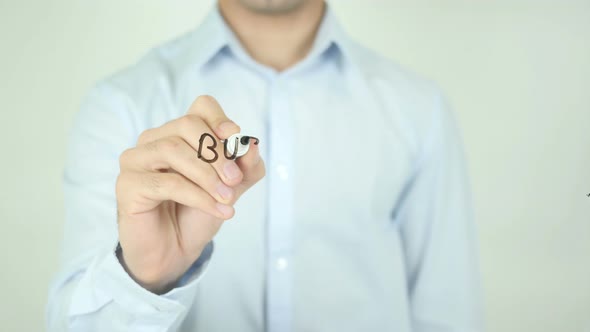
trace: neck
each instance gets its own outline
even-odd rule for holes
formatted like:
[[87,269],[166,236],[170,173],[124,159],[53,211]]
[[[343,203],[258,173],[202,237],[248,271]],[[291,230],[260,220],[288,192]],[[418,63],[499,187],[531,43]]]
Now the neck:
[[272,68],[278,71],[282,71],[292,66],[301,60],[308,54],[312,47],[325,10],[325,5],[323,1],[304,1],[298,7],[283,13],[268,13],[258,12],[247,8],[235,0],[219,0],[219,7],[222,15],[249,55],[259,63]]

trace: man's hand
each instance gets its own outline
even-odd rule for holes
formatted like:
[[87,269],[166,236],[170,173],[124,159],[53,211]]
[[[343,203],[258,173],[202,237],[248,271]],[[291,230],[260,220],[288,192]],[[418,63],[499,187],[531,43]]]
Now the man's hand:
[[[119,239],[122,250],[121,262],[133,279],[145,288],[156,293],[162,293],[170,289],[195,261],[219,229],[223,222],[234,215],[233,205],[244,192],[264,176],[265,168],[257,145],[252,144],[247,154],[236,160],[229,160],[224,157],[223,144],[217,144],[216,151],[220,157],[215,162],[210,164],[198,158],[197,153],[200,135],[207,132],[221,140],[239,132],[240,128],[227,117],[215,99],[209,96],[199,96],[191,106],[187,114],[160,127],[147,130],[140,135],[136,147],[126,150],[120,157],[120,173],[117,180],[116,192],[118,207]],[[214,153],[204,146],[202,150],[203,157],[210,159]]]

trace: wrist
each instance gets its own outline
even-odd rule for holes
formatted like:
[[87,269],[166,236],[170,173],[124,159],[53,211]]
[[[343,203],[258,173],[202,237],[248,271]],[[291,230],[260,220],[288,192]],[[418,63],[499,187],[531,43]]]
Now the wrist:
[[119,242],[117,246],[115,254],[120,264],[128,275],[132,279],[143,288],[151,292],[159,295],[164,294],[173,289],[179,277],[171,277],[162,271],[161,266],[156,269],[144,269],[130,268],[130,267],[121,246]]

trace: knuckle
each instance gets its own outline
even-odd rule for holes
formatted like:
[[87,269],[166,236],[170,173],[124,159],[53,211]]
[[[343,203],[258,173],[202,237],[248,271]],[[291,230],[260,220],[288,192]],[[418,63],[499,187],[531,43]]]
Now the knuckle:
[[194,105],[194,114],[207,115],[207,118],[211,118],[213,116],[222,114],[224,113],[219,111],[221,108],[217,100],[213,97],[209,95],[202,95],[196,98]]
[[150,141],[146,143],[145,142],[144,147],[145,149],[150,152],[157,152],[159,148],[159,145],[157,141]]
[[203,95],[198,96],[195,102],[196,106],[200,107],[207,108],[217,103],[216,99],[210,95],[205,94]]
[[133,150],[134,149],[130,148],[125,150],[119,155],[119,164],[122,169],[125,166],[129,165],[130,162],[132,158]]
[[178,119],[178,126],[180,133],[187,134],[191,134],[196,132],[197,124],[200,119],[199,118],[199,117],[193,114],[186,114]]
[[140,133],[137,140],[137,144],[144,144],[150,141],[151,140],[150,137],[152,137],[153,129],[148,129]]
[[176,174],[171,174],[171,175],[167,180],[167,188],[170,190],[176,190],[180,188],[182,184],[182,177]]
[[168,137],[163,139],[158,142],[158,150],[162,150],[167,152],[176,150],[180,147],[182,143],[182,139],[178,137]]
[[149,174],[144,177],[143,176],[142,185],[149,191],[155,193],[160,193],[162,189],[162,182],[160,178],[157,174]]
[[194,122],[194,116],[191,114],[186,114],[177,119],[178,124],[181,129],[183,129],[190,128],[192,125],[193,120]]

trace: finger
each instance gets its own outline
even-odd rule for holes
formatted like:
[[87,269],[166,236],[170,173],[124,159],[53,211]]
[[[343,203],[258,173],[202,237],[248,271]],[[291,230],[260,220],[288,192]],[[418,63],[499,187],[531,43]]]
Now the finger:
[[235,195],[234,189],[224,184],[216,172],[215,169],[198,159],[197,155],[191,146],[179,136],[172,136],[159,139],[126,151],[121,155],[120,159],[121,169],[154,172],[171,169],[179,173],[203,189],[218,201],[227,204],[231,203]]
[[201,188],[186,178],[177,173],[147,172],[138,172],[129,171],[121,173],[117,183],[117,196],[121,197],[122,207],[129,213],[139,213],[147,211],[154,208],[164,201],[170,200],[189,207],[196,208],[218,218],[224,219],[228,219],[232,217],[234,213],[234,207],[217,202],[214,198]]
[[216,136],[220,139],[225,139],[232,135],[240,132],[240,127],[228,118],[216,99],[211,96],[203,95],[197,98],[189,108],[188,114],[195,114],[202,118],[207,125],[212,128]]
[[236,187],[236,193],[238,197],[253,185],[262,179],[265,175],[265,165],[260,155],[259,145],[255,144],[251,144],[249,149],[247,153],[243,156],[237,159],[237,164],[243,172],[244,176],[242,181],[239,186]]
[[[216,138],[211,129],[200,116],[193,114],[188,114],[177,119],[171,121],[157,128],[147,130],[142,133],[138,140],[138,145],[154,141],[169,136],[178,136],[184,139],[194,150],[196,155],[200,152],[202,157],[201,162],[210,163],[224,183],[229,186],[234,186],[241,182],[243,175],[233,160],[227,159],[224,155],[224,151],[223,144]],[[210,136],[203,135],[208,133]]]

